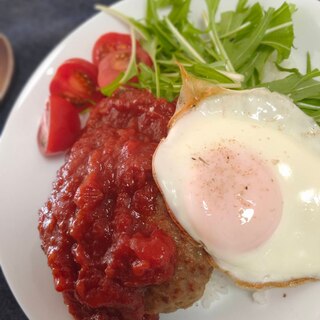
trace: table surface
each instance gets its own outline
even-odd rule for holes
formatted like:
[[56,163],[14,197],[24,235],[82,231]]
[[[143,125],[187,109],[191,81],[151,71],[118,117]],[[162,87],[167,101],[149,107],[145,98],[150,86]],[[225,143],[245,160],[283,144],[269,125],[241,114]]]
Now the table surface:
[[[38,65],[46,56],[69,32],[95,14],[94,3],[112,4],[115,0],[35,0],[26,1],[24,0],[0,0],[0,32],[5,34],[10,40],[12,44],[15,57],[15,70],[12,82],[8,92],[5,98],[0,104],[0,134],[11,109],[20,92],[32,73]],[[0,267],[0,320],[23,320],[27,319],[12,295]]]

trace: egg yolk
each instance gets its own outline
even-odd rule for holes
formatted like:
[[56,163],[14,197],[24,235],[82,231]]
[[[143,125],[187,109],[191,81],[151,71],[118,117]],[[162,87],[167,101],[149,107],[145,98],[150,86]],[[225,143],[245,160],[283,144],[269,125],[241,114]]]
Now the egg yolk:
[[257,155],[234,141],[230,141],[222,143],[211,149],[207,149],[200,154],[194,154],[191,159],[192,163],[189,182],[185,192],[187,208],[190,221],[197,233],[202,235],[202,242],[208,244],[216,251],[212,254],[222,253],[227,254],[242,253],[254,249],[267,241],[275,231],[281,219],[283,204],[281,190],[278,182],[268,163],[264,161]]

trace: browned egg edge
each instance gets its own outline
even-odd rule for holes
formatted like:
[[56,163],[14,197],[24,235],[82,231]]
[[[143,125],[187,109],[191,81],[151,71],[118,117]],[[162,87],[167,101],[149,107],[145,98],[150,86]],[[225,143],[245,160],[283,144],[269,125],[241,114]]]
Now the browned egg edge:
[[182,80],[182,85],[179,97],[177,103],[177,107],[176,111],[172,117],[169,121],[168,125],[169,129],[172,127],[175,122],[179,119],[186,113],[197,106],[203,100],[207,97],[233,91],[223,88],[204,80],[198,79],[191,75],[187,73],[185,69],[180,65],[180,69]]

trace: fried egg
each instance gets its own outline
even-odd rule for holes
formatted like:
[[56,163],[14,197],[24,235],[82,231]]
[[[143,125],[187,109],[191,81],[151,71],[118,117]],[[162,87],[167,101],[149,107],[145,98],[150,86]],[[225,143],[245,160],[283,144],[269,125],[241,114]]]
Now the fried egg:
[[305,114],[287,97],[263,88],[243,91],[235,91],[200,85],[191,79],[185,84],[179,101],[178,110],[171,121],[168,136],[160,142],[153,159],[153,174],[173,218],[193,239],[204,247],[212,259],[212,263],[227,273],[241,285],[248,287],[260,288],[268,286],[281,286],[298,284],[307,280],[320,279],[320,130],[317,124]]

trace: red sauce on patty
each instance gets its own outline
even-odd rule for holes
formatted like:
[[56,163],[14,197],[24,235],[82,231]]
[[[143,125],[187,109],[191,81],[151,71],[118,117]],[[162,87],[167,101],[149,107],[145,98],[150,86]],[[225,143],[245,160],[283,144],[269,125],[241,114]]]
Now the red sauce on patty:
[[136,89],[117,90],[113,97],[104,100],[92,111],[86,127],[80,139],[75,143],[67,157],[66,162],[58,172],[50,198],[40,211],[39,220],[39,230],[42,241],[42,246],[48,258],[48,263],[52,270],[56,289],[64,293],[65,302],[76,319],[113,320],[128,319],[132,320],[153,319],[158,316],[144,314],[144,294],[147,286],[160,284],[169,280],[173,275],[175,264],[175,241],[156,225],[151,222],[152,215],[165,213],[156,213],[155,206],[159,192],[152,178],[152,156],[161,138],[166,135],[168,122],[174,111],[175,105],[162,99],[157,100],[149,92]]

